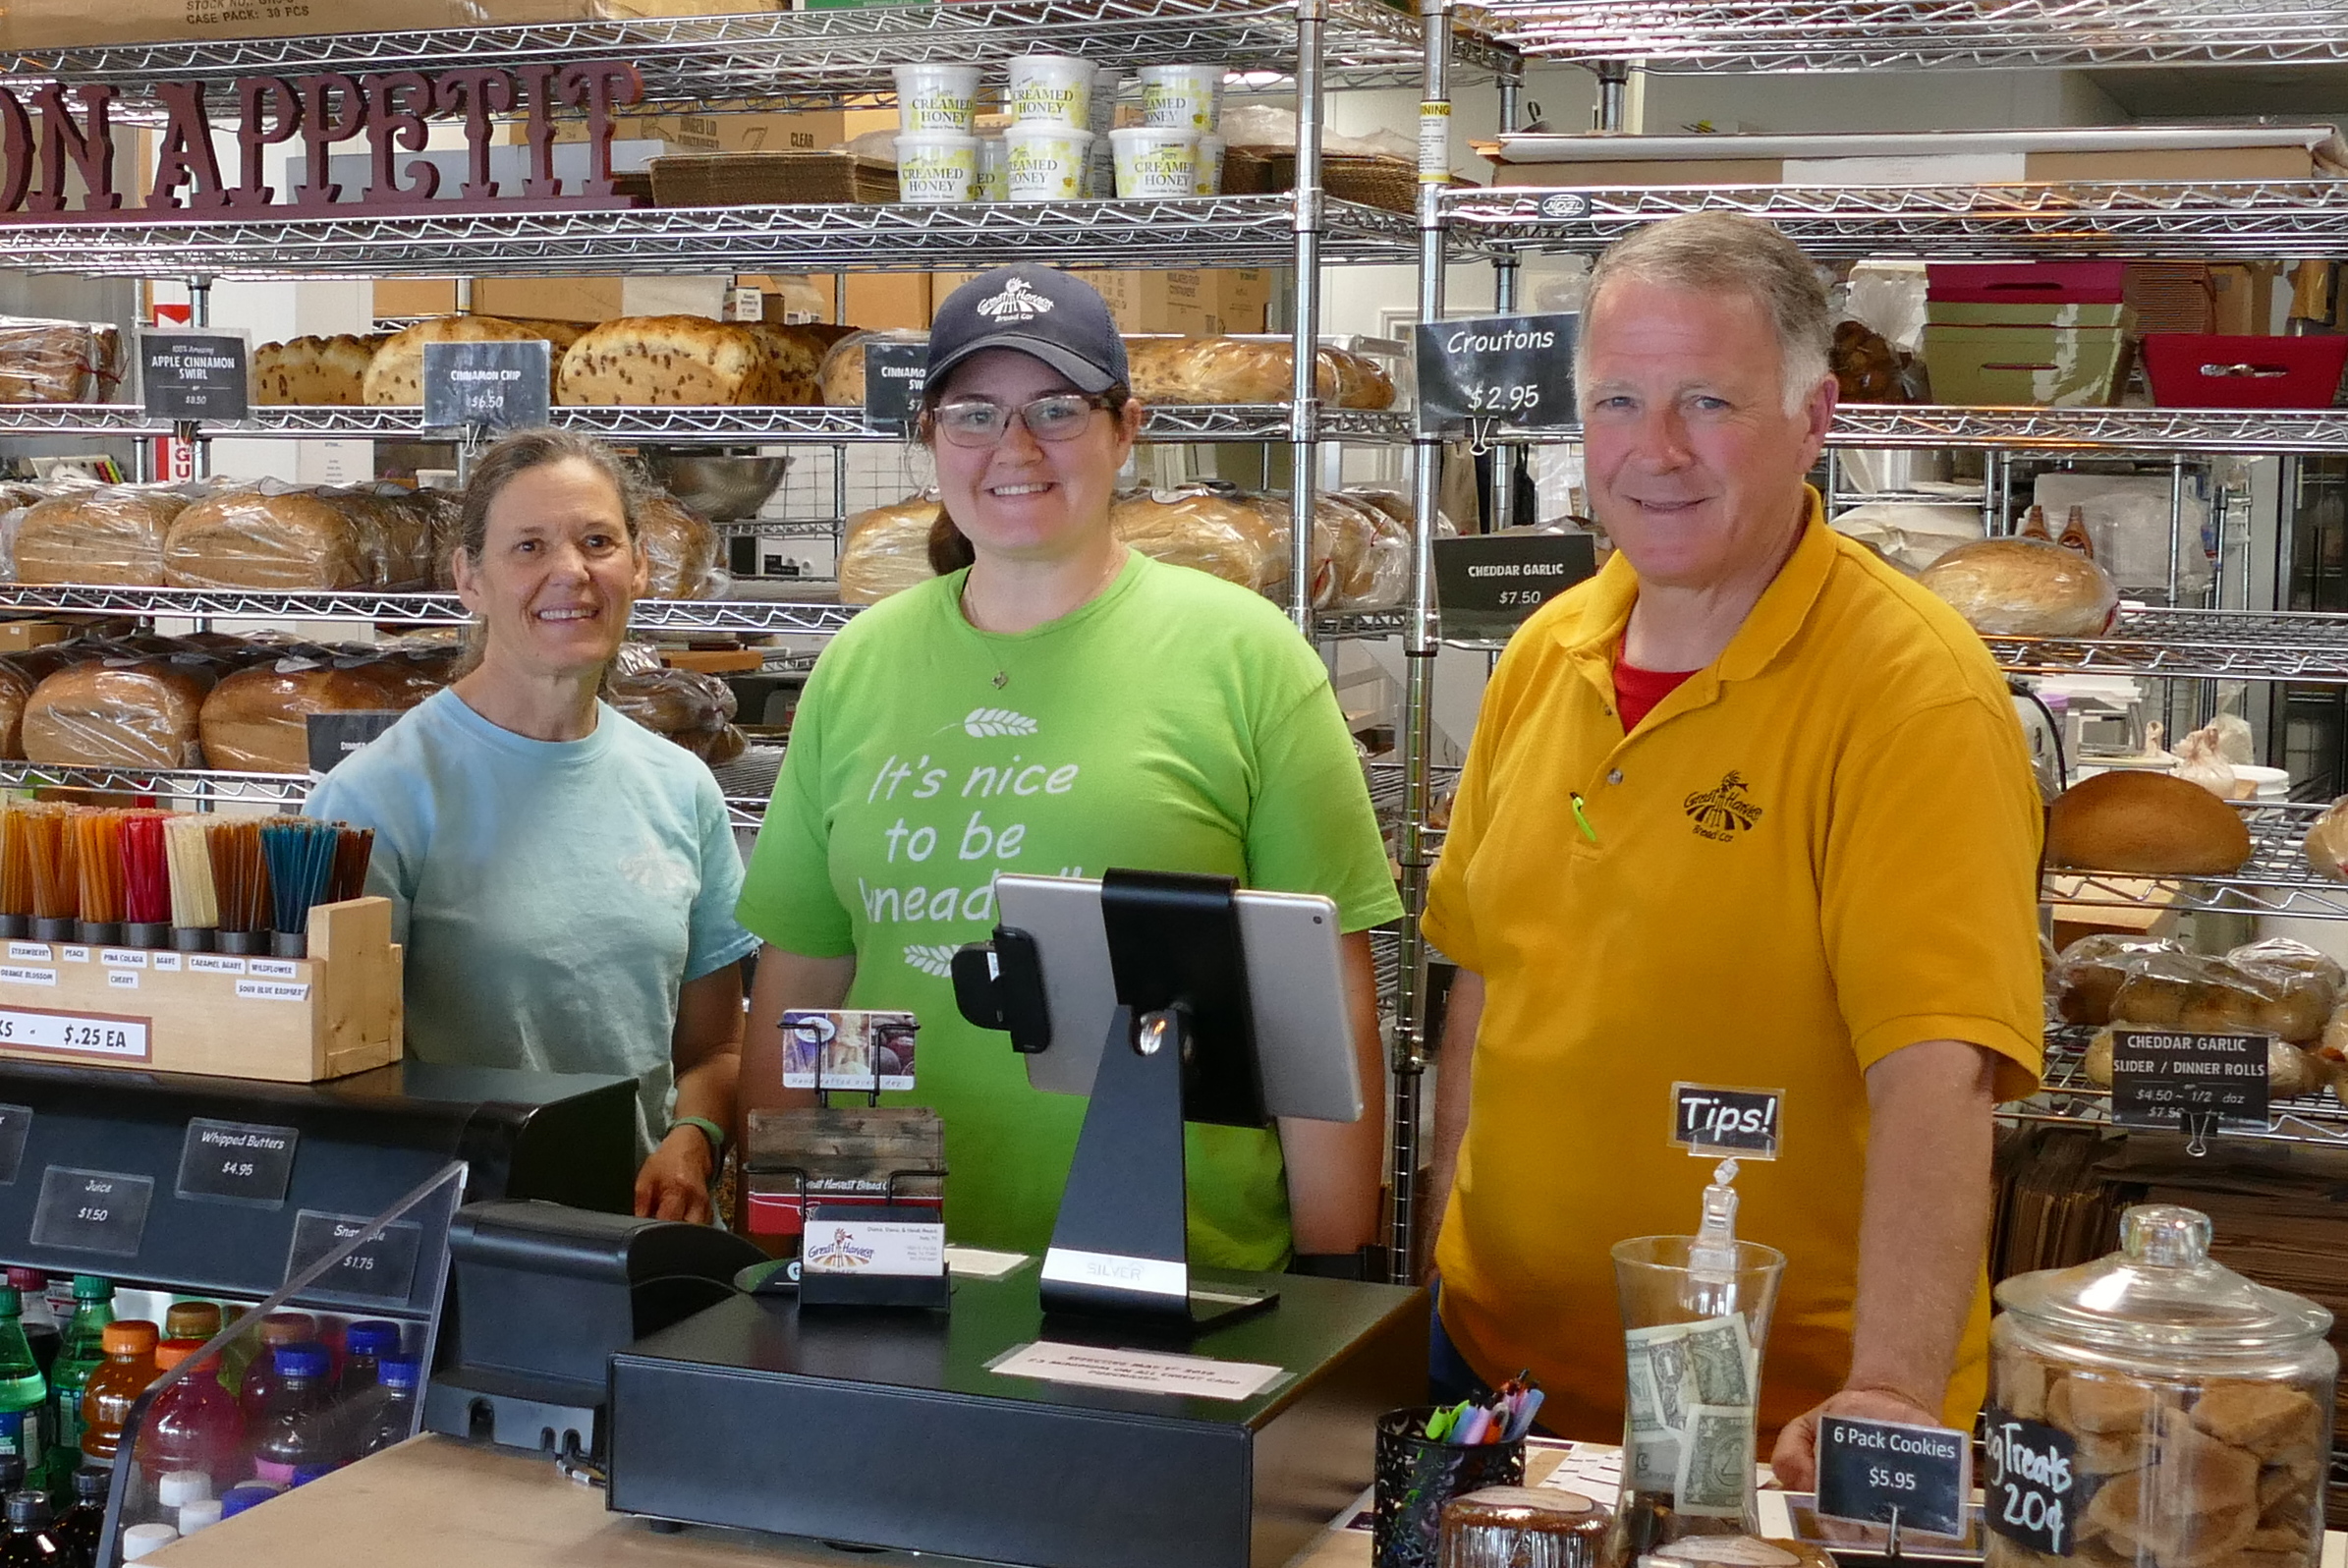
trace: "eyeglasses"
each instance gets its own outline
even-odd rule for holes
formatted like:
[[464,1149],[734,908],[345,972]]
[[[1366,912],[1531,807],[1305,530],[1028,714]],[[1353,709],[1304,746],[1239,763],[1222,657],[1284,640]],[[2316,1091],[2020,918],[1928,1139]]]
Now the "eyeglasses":
[[939,405],[932,416],[935,429],[951,444],[966,448],[993,447],[1004,438],[1014,418],[1039,442],[1064,442],[1077,438],[1089,424],[1091,412],[1113,407],[1105,394],[1069,392],[1045,395],[1015,409],[985,399],[965,399]]

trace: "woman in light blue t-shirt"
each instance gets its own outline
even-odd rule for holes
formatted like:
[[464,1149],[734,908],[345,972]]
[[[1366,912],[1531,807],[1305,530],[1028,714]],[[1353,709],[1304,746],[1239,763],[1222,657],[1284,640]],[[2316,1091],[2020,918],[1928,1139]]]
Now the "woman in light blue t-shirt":
[[406,945],[406,1050],[427,1062],[629,1075],[640,1081],[638,1213],[701,1221],[710,1217],[708,1187],[732,1120],[743,1016],[740,962],[756,944],[732,919],[743,873],[720,790],[700,759],[601,703],[597,693],[646,577],[626,476],[607,448],[578,435],[545,429],[507,436],[482,455],[468,488],[454,566],[459,596],[476,618],[478,663],[332,771],[311,796],[309,813],[376,829],[368,889],[392,900],[395,938]]

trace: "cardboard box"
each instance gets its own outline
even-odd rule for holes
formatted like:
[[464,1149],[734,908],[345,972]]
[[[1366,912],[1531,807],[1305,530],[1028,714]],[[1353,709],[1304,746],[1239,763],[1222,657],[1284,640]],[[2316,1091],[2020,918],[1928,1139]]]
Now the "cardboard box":
[[327,0],[10,0],[0,11],[0,48],[27,49],[173,41],[207,41],[357,31],[423,30],[480,26],[713,15],[779,9],[771,0],[361,0],[357,4]]
[[[596,322],[628,315],[696,314],[716,318],[721,314],[726,284],[723,278],[646,276],[541,278],[481,278],[474,282],[474,313],[534,319]],[[449,279],[381,279],[374,283],[374,314],[379,320],[456,313],[457,284]]]
[[2222,335],[2249,336],[2271,335],[2274,284],[2280,264],[2271,262],[2211,262],[2209,272],[2215,298],[2215,331]]
[[[797,113],[754,113],[728,112],[615,115],[612,135],[614,142],[652,140],[681,153],[784,150],[822,150],[839,145],[847,138],[847,115],[841,110]],[[574,114],[556,120],[556,141],[565,142],[585,140],[587,121]],[[517,146],[527,141],[527,121],[514,118],[501,124],[498,140]]]
[[66,641],[79,630],[54,621],[31,619],[0,621],[0,653],[13,653]]
[[1121,330],[1131,334],[1161,333],[1202,334],[1225,333],[1257,333],[1264,331],[1272,275],[1267,268],[1171,269],[1125,272],[1088,272],[1081,274],[1100,291]]

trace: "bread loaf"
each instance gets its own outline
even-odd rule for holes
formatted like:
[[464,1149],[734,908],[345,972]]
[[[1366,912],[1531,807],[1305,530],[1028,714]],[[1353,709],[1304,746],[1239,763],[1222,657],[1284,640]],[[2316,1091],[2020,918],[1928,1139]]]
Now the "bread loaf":
[[1110,528],[1119,540],[1160,561],[1194,568],[1263,592],[1288,578],[1287,529],[1264,502],[1204,491],[1145,493],[1120,499],[1110,509]]
[[2199,786],[2162,773],[2115,769],[2093,776],[2067,789],[2049,808],[2044,849],[2050,864],[2077,868],[2150,875],[2222,875],[2236,870],[2250,857],[2252,844],[2242,815]]
[[[620,318],[591,328],[564,353],[556,379],[556,400],[565,406],[609,405],[655,406],[757,405],[783,403],[791,386],[783,374],[781,350],[775,337],[747,325],[688,315]],[[808,364],[802,400],[812,396],[814,364]]]
[[169,526],[188,504],[187,498],[166,488],[123,485],[73,491],[28,507],[17,535],[15,550],[18,579],[28,584],[80,584],[157,588],[165,585],[164,542]]
[[2084,637],[2100,635],[2108,629],[2120,601],[2117,587],[2100,566],[2084,554],[2044,540],[2019,536],[1982,540],[1957,546],[1939,557],[1920,575],[1920,583],[1953,607],[1984,636]]
[[2311,868],[2320,875],[2335,880],[2348,881],[2348,796],[2343,796],[2333,802],[2310,826],[2303,841],[2303,853]]
[[0,404],[56,404],[110,400],[119,381],[119,365],[113,362],[119,350],[119,336],[114,329],[82,322],[0,316]]
[[377,351],[389,340],[390,334],[360,335],[338,334],[330,336],[305,336],[261,345],[252,352],[251,399],[255,406],[353,406],[364,403],[364,376]]
[[1841,402],[1880,404],[1907,402],[1902,384],[1899,355],[1883,337],[1857,320],[1847,319],[1835,325],[1829,358]]
[[714,528],[666,493],[640,496],[637,506],[637,544],[648,559],[649,568],[644,597],[658,599],[696,599],[708,597],[715,589],[719,543]]
[[584,330],[578,323],[461,315],[430,318],[390,335],[376,350],[363,377],[363,401],[369,406],[419,406],[422,401],[422,362],[424,345],[436,342],[548,341],[551,348],[550,364],[559,364],[566,350],[578,340]]
[[1315,605],[1338,610],[1359,610],[1384,607],[1399,603],[1407,588],[1412,534],[1383,509],[1344,492],[1321,492],[1315,495]]
[[186,656],[169,659],[111,659],[72,665],[42,679],[25,707],[21,734],[26,757],[40,764],[180,769],[200,766],[199,712],[213,682],[212,668],[203,660]]
[[2067,1023],[2100,1026],[2110,1022],[2113,1001],[2128,973],[2128,961],[2144,954],[2182,951],[2169,942],[2135,940],[2108,933],[2091,933],[2069,944],[2055,962],[2048,978],[2058,1015]]
[[736,712],[736,700],[731,688],[721,678],[701,672],[663,667],[642,672],[614,673],[606,678],[604,696],[623,715],[694,753],[715,767],[737,759],[747,748],[747,739],[731,722]]
[[[1264,404],[1289,402],[1293,395],[1293,344],[1223,336],[1129,339],[1128,355],[1132,393],[1143,401],[1185,404]],[[1315,396],[1338,407],[1371,409],[1389,408],[1395,395],[1392,383],[1374,363],[1348,351],[1324,347],[1316,352]]]
[[2152,951],[2129,955],[2118,963],[2123,977],[2110,1004],[2111,1023],[2202,1033],[2264,1032],[2294,1042],[2320,1040],[2336,999],[2336,989],[2323,978],[2267,966],[2235,965],[2224,959],[2174,951]]
[[817,373],[820,403],[836,407],[863,407],[866,396],[866,346],[873,341],[926,343],[927,333],[904,329],[858,331],[835,342],[826,353]]
[[841,601],[846,604],[867,605],[932,578],[927,552],[928,536],[941,509],[936,499],[919,496],[891,505],[867,510],[846,519],[838,569]]
[[202,701],[197,722],[205,759],[209,767],[238,771],[305,773],[310,768],[307,721],[309,714],[401,709],[412,704],[407,693],[368,661],[317,661],[297,656],[244,669],[223,679]]
[[175,588],[333,590],[373,584],[373,563],[388,554],[386,541],[364,535],[381,524],[314,489],[277,490],[258,486],[228,491],[191,504],[174,520],[164,545],[165,583]]
[[836,340],[811,324],[752,322],[740,323],[755,335],[760,341],[781,384],[775,402],[790,405],[812,405],[821,402],[819,379],[822,364]]

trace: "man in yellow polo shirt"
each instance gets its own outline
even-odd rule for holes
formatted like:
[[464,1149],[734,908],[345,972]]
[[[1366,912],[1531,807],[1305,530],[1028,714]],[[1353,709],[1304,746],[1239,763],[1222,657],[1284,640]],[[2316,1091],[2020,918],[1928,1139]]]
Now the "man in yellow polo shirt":
[[1530,1366],[1549,1390],[1542,1423],[1573,1438],[1615,1441],[1623,1429],[1623,1343],[1609,1247],[1627,1237],[1693,1232],[1714,1161],[1673,1147],[1675,1083],[1780,1092],[1779,1154],[1742,1167],[1739,1234],[1788,1256],[1764,1363],[1761,1424],[1782,1481],[1810,1483],[1817,1413],[1968,1426],[1984,1392],[1992,1104],[2033,1091],[2042,1061],[2036,910],[2041,807],[2009,695],[1985,646],[1951,609],[1826,527],[1806,481],[1834,411],[1827,304],[1814,265],[1765,223],[1702,213],[1640,230],[1600,258],[1584,317],[1578,373],[1592,506],[1617,549],[1602,571],[1522,626],[1489,683],[1425,921],[1430,941],[1460,966],[1439,1057],[1434,1198],[1440,1206],[1438,1375],[1449,1358],[1487,1382]]

